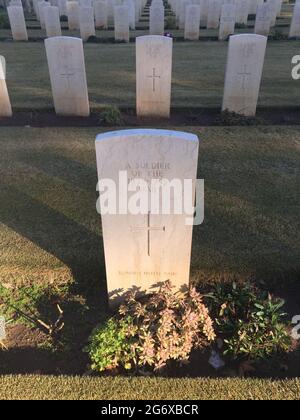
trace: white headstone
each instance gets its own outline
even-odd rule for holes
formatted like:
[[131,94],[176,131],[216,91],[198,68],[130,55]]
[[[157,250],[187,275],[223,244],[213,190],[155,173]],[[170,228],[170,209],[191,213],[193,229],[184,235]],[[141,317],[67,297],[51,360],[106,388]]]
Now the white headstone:
[[67,4],[67,10],[68,24],[69,30],[78,30],[80,29],[79,16],[79,3],[76,1],[69,1]]
[[95,1],[94,6],[95,20],[95,24],[96,28],[107,29],[108,27],[108,20],[107,5],[106,1]]
[[39,15],[41,28],[44,29],[45,29],[45,9],[52,6],[51,5],[49,2],[43,1],[39,1],[38,4]]
[[6,8],[8,13],[12,34],[14,41],[28,41],[28,37],[25,20],[23,8],[18,6],[10,6]]
[[226,110],[247,116],[255,116],[257,104],[262,74],[267,40],[265,36],[250,34],[241,34],[241,35],[230,36],[226,72],[225,82],[222,111]]
[[61,28],[59,9],[60,8],[52,6],[50,7],[46,7],[44,10],[45,24],[47,37],[53,37],[60,36],[62,35]]
[[46,38],[45,44],[51,83],[55,110],[58,115],[69,116],[88,116],[90,112],[89,105],[84,56],[82,40],[78,38],[65,37]]
[[185,24],[186,14],[186,10],[187,6],[192,4],[192,0],[181,0],[179,12],[179,29],[180,29],[184,30]]
[[207,25],[208,14],[209,4],[209,0],[201,0],[199,1],[200,7],[200,22],[201,26],[206,27]]
[[300,37],[300,2],[298,3],[296,3],[294,7],[292,20],[291,23],[289,35],[290,38],[295,37],[297,38]]
[[129,42],[129,14],[127,6],[115,6],[114,9],[114,16],[115,36],[115,40],[118,41]]
[[92,7],[80,7],[79,12],[80,34],[83,41],[87,41],[91,36],[95,36],[96,35],[95,28],[94,15],[94,11]]
[[135,21],[136,23],[135,16],[135,5],[133,0],[124,0],[123,4],[128,7],[129,22],[129,26],[131,30],[135,30]]
[[249,4],[249,0],[238,0],[236,4],[236,23],[239,24],[243,25],[247,25],[248,21]]
[[12,115],[12,110],[8,92],[6,82],[6,62],[4,57],[0,55],[0,117],[11,117]]
[[254,30],[255,34],[267,36],[269,35],[271,24],[271,12],[269,4],[265,3],[263,4],[258,6],[257,9],[255,24],[255,28]]
[[[153,286],[169,279],[178,290],[189,285],[191,250],[193,226],[186,223],[187,214],[176,214],[171,210],[170,214],[163,213],[161,204],[157,207],[158,211],[154,212],[151,200],[141,212],[119,211],[115,214],[104,214],[104,204],[100,193],[100,207],[102,211],[102,224],[108,291],[111,305],[121,302],[124,293],[133,288],[138,288],[140,292],[150,292]],[[141,186],[141,193],[145,196],[157,194],[158,190],[157,182],[161,181],[165,188],[175,181],[183,186],[187,181],[194,184],[196,178],[199,141],[197,136],[187,133],[162,130],[127,130],[101,134],[96,139],[96,149],[99,186],[102,180],[113,180],[123,201],[128,199],[128,204],[135,200],[136,191],[128,193],[123,190],[120,175],[126,177],[131,186],[135,182]],[[174,192],[170,192],[170,206],[182,199],[182,193],[176,196]],[[195,195],[194,188],[191,188],[191,202]]]
[[163,35],[164,33],[164,23],[165,25],[164,19],[164,15],[165,11],[163,6],[159,5],[154,5],[150,7],[150,32],[149,30],[150,35]]
[[172,54],[173,40],[167,37],[154,35],[156,36],[144,36],[136,38],[136,72],[137,94],[137,115],[145,117],[159,117],[168,118],[170,114],[171,88],[172,66]]
[[219,33],[219,40],[226,40],[230,35],[234,34],[235,25],[236,13],[236,6],[232,4],[225,4],[222,6],[221,15]]
[[79,3],[80,7],[93,7],[93,0],[79,0]]
[[1,341],[6,339],[6,322],[4,317],[2,316],[0,316],[0,343],[1,345]]
[[210,0],[209,3],[208,13],[207,24],[207,29],[215,29],[219,28],[219,23],[221,12],[222,3],[221,0]]
[[277,0],[268,0],[267,3],[269,5],[271,17],[271,27],[274,27],[276,25],[277,11],[278,5]]
[[60,16],[67,16],[67,0],[58,0],[58,5],[60,13]]
[[199,40],[200,28],[200,6],[194,5],[188,5],[186,9],[186,16],[185,27],[184,38],[187,40]]

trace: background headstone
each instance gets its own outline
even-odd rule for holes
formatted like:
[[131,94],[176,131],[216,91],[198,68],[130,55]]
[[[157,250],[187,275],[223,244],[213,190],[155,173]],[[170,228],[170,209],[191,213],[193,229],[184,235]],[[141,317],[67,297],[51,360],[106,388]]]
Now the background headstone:
[[164,17],[165,11],[163,6],[159,5],[152,5],[150,8],[150,29],[149,31],[150,35],[163,35],[164,33],[164,26],[165,22],[164,21]]
[[45,44],[51,83],[55,110],[58,115],[69,116],[89,116],[89,105],[86,76],[84,56],[82,40],[78,38],[66,37],[57,37],[55,38],[49,38],[45,40]]
[[300,36],[300,2],[299,2],[295,4],[294,8],[293,15],[290,28],[289,37],[292,38],[294,37],[299,38]]
[[92,7],[80,7],[79,12],[79,13],[80,35],[83,41],[87,41],[91,36],[96,36],[95,28],[94,15],[94,11]]
[[271,12],[269,4],[265,3],[263,4],[258,6],[257,9],[255,24],[255,28],[254,30],[255,34],[267,36],[269,35],[271,24]]
[[78,30],[80,29],[79,16],[79,3],[76,1],[71,1],[67,3],[67,10],[68,24],[69,30]]
[[247,0],[240,0],[236,2],[236,23],[242,25],[247,25],[248,21],[249,1]]
[[107,3],[104,1],[95,1],[94,4],[95,20],[95,24],[96,28],[107,29],[108,27],[108,22]]
[[219,40],[225,40],[229,37],[227,36],[234,34],[235,25],[236,13],[236,6],[233,4],[225,4],[222,6],[221,15],[219,33]]
[[18,6],[10,6],[6,8],[8,13],[12,34],[14,41],[28,41],[28,37],[25,20],[23,8]]
[[254,116],[256,112],[257,103],[259,92],[267,41],[266,37],[260,35],[250,34],[242,34],[230,37],[229,44],[224,91],[222,111],[226,111],[224,110],[247,116]]
[[61,36],[62,32],[61,31],[61,25],[60,20],[59,9],[58,7],[50,6],[52,7],[47,7],[44,9],[45,25],[47,37],[52,37]]
[[207,29],[215,29],[219,28],[219,23],[221,11],[222,4],[220,0],[210,0],[209,3],[208,13],[207,24]]
[[200,28],[200,6],[194,5],[188,5],[186,9],[186,14],[185,27],[184,38],[187,40],[199,40]]
[[[141,292],[148,291],[159,282],[170,280],[177,289],[189,286],[189,281],[192,233],[193,227],[185,224],[186,215],[165,215],[160,211],[156,214],[152,214],[150,206],[146,214],[133,214],[102,215],[102,223],[108,290],[111,304],[118,303],[122,300],[122,295],[132,288],[138,288]],[[119,187],[119,171],[127,171],[129,180],[142,179],[147,183],[147,193],[151,187],[152,178],[169,180],[178,179],[182,182],[186,179],[195,180],[197,171],[198,151],[199,142],[197,136],[188,133],[160,130],[126,130],[98,135],[96,142],[98,179],[112,179]]]
[[114,14],[115,36],[115,40],[118,41],[129,42],[129,15],[128,8],[125,6],[115,6],[114,9]]
[[137,95],[137,116],[160,117],[168,118],[170,114],[171,88],[172,66],[172,55],[173,39],[162,36],[144,36],[136,38],[136,73]]
[[12,115],[12,110],[8,92],[6,82],[6,62],[4,57],[0,55],[0,117],[11,117]]

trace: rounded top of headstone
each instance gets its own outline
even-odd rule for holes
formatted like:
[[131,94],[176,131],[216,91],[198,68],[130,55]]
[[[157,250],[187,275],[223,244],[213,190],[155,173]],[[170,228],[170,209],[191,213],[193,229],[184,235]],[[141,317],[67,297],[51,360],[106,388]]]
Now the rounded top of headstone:
[[245,33],[243,34],[232,35],[231,34],[230,39],[242,39],[242,38],[262,39],[266,40],[267,38],[267,37],[262,35],[256,34],[249,34]]
[[136,43],[141,42],[153,40],[153,41],[166,42],[172,43],[173,41],[174,40],[170,37],[169,37],[162,35],[142,35],[144,36],[140,36],[136,37]]
[[139,137],[143,136],[156,137],[161,137],[178,138],[189,141],[199,142],[198,137],[194,134],[185,132],[169,130],[155,129],[130,129],[126,130],[120,130],[103,133],[99,134],[96,138],[96,142],[105,140],[117,137]]

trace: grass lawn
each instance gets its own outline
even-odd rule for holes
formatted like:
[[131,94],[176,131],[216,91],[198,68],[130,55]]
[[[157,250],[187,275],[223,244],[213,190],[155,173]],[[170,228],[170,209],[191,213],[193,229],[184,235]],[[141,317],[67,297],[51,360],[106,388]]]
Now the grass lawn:
[[[296,233],[299,228],[299,154],[300,130],[296,128],[225,127],[193,128],[186,127],[186,131],[194,132],[203,140],[200,150],[200,167],[198,175],[206,180],[206,211],[204,224],[194,229],[192,264],[192,279],[197,282],[228,278],[252,279],[256,281],[295,280],[299,274],[299,237]],[[96,192],[96,172],[94,142],[95,135],[104,129],[42,128],[0,128],[0,168],[1,180],[0,195],[1,199],[0,216],[0,281],[21,283],[46,282],[54,279],[62,282],[72,279],[89,284],[91,280],[104,283],[104,265],[100,221],[100,216],[95,212]]]
[[[43,317],[47,285],[56,288],[62,299],[66,325],[62,333],[63,349],[58,352],[42,333],[19,323],[8,326],[8,351],[0,351],[0,374],[22,373],[81,374],[86,371],[87,360],[81,351],[93,327],[106,313],[106,281],[100,216],[96,212],[96,169],[94,139],[97,133],[114,129],[94,128],[60,128],[0,127],[0,282],[15,293],[22,286],[28,286],[37,299],[34,306]],[[285,297],[286,291],[299,281],[300,263],[299,213],[300,207],[299,183],[300,141],[300,126],[198,127],[167,127],[163,127],[195,133],[201,138],[198,178],[205,178],[205,222],[194,229],[191,268],[191,281],[204,289],[214,283],[228,281],[253,282]],[[0,376],[0,398],[107,399],[300,399],[299,380],[280,381],[227,379],[95,378],[72,376],[9,376]],[[221,108],[228,43],[206,39],[218,32],[201,30],[201,42],[174,41],[172,108]],[[84,45],[90,101],[93,110],[109,104],[124,108],[135,108],[135,44],[88,43]],[[52,109],[53,105],[44,42],[15,43],[2,40],[10,36],[10,30],[0,30],[0,54],[7,59],[7,82],[14,111],[29,110],[36,112]],[[291,78],[292,56],[300,54],[300,41],[269,40],[267,50],[259,101],[260,108],[300,106],[299,83]],[[286,35],[291,14],[291,7],[284,6],[283,18],[278,21],[277,27]],[[290,315],[300,313],[299,295],[289,292]],[[30,20],[29,36],[39,38],[45,36]],[[8,313],[0,291],[0,315]],[[112,37],[113,31],[98,31],[99,38]],[[182,31],[174,31],[175,36],[182,37]],[[236,32],[254,31],[253,27]],[[143,29],[132,35],[146,34]]]
[[[228,43],[213,41],[202,41],[197,43],[189,42],[182,42],[174,43],[173,62],[172,95],[172,108],[214,107],[221,108]],[[87,76],[90,99],[92,110],[107,105],[115,105],[122,108],[135,107],[135,44],[84,44]],[[53,108],[53,104],[44,43],[22,43],[0,42],[0,54],[6,58],[7,64],[7,82],[12,104],[14,110],[40,110]],[[291,74],[292,67],[291,63],[292,57],[300,53],[300,41],[269,41],[268,43],[258,107],[275,107],[300,106],[300,97],[298,91],[298,82],[292,79]]]
[[197,380],[181,378],[177,379],[147,378],[96,378],[29,376],[1,376],[0,381],[0,399],[53,399],[84,400],[88,399],[97,400],[131,399],[136,400],[142,399],[149,400],[171,400],[175,399],[184,400],[195,400],[199,399],[210,400],[235,400],[239,399],[246,400],[295,400],[300,398],[300,380],[278,381],[226,379],[222,380],[203,379]]

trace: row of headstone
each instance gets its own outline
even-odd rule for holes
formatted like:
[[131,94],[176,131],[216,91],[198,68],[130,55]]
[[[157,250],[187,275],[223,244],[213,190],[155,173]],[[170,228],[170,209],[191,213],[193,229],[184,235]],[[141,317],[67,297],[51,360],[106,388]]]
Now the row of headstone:
[[[80,30],[81,38],[85,41],[96,35],[95,28],[108,28],[107,1],[98,0],[93,3],[93,7],[85,6],[88,2],[92,5],[91,0],[82,0],[82,7],[78,1],[70,1],[66,3],[66,11],[70,30]],[[236,23],[241,24],[247,24],[249,5],[249,0],[240,0],[236,2],[229,0],[220,7],[221,0],[208,0],[207,28],[219,28],[219,39],[224,40],[234,33]],[[179,27],[182,23],[184,30],[184,38],[188,40],[198,40],[199,38],[202,15],[203,5],[191,4],[191,0],[180,0],[180,10],[184,10],[184,22],[180,21]],[[276,15],[281,11],[281,3],[276,0],[268,0],[268,2],[257,5],[254,33],[267,36],[276,20]],[[51,6],[49,2],[41,0],[36,3],[41,27],[46,30],[47,37],[61,36],[60,11],[59,6]],[[129,42],[130,28],[134,28],[135,13],[133,8],[126,4],[114,7],[115,41]],[[21,0],[11,0],[15,5],[7,7],[13,36],[15,41],[28,41],[28,36]],[[162,0],[153,0],[150,9],[150,35],[160,35],[164,34],[165,12]],[[300,24],[299,7],[295,5],[290,31],[290,37],[300,37]],[[125,0],[130,2],[133,6],[133,0]],[[139,10],[137,16],[141,15]]]
[[[137,115],[141,117],[161,117],[168,118],[170,114],[172,70],[172,56],[173,40],[168,37],[155,35],[138,37],[136,44],[136,101]],[[67,116],[88,116],[90,112],[86,76],[83,44],[81,39],[69,37],[54,37],[46,39],[45,44],[55,110],[58,115]],[[255,115],[264,60],[267,38],[261,35],[247,34],[230,36],[222,109],[248,116]],[[11,110],[5,80],[5,63],[2,59],[0,77],[1,81],[0,116],[10,116]]]

